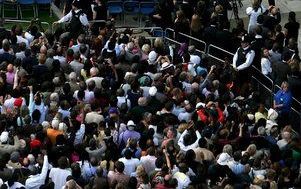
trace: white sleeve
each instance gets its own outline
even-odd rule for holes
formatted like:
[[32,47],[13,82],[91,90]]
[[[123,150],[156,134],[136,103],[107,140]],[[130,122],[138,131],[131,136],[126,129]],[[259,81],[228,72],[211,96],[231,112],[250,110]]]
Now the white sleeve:
[[248,54],[247,52],[246,58],[246,62],[237,67],[238,70],[243,70],[247,68],[251,65],[253,61],[255,56],[255,53],[252,49]]
[[181,149],[187,148],[186,147],[183,142],[183,139],[185,135],[186,135],[188,131],[186,129],[181,135],[178,141],[178,144],[180,148]]
[[89,24],[87,17],[87,15],[86,14],[82,14],[81,16],[80,14],[79,20],[80,18],[80,22],[81,22],[83,26],[88,26]]
[[29,108],[30,114],[34,111],[34,96],[32,92],[30,92],[29,104]]
[[67,22],[71,20],[72,16],[72,11],[70,11],[70,12],[59,20],[58,23]]
[[52,179],[54,175],[53,176],[54,172],[53,174],[53,168],[50,170],[49,177],[50,178]]
[[198,147],[198,142],[201,137],[200,133],[198,132],[200,131],[197,131],[195,132],[197,137],[196,141],[192,144],[186,147],[189,149],[193,149]]
[[44,158],[42,170],[40,176],[41,182],[44,183],[48,172],[49,167],[48,156],[46,155],[45,154]]
[[261,61],[261,70],[262,74],[267,75],[269,71],[268,70],[267,65],[268,67],[267,62],[268,61],[264,58],[262,58]]
[[235,54],[234,54],[232,66],[235,68],[236,68],[236,64],[238,56],[238,49]]

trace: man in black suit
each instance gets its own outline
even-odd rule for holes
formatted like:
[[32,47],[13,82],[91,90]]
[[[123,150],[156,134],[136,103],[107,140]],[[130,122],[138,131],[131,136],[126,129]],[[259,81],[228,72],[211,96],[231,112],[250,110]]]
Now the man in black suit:
[[286,63],[290,60],[290,56],[287,52],[287,54],[284,54],[284,55],[281,62],[276,62],[273,64],[272,71],[272,79],[274,80],[275,84],[281,86],[282,82],[288,80],[288,77],[286,76],[290,75],[290,68],[288,64]]
[[203,37],[204,41],[208,44],[216,44],[216,34],[218,30],[217,27],[217,22],[216,17],[213,17],[210,22],[210,25],[205,28],[203,33]]
[[282,55],[283,58],[286,54],[287,55],[289,59],[298,59],[298,60],[300,59],[298,50],[298,46],[297,42],[294,38],[290,38],[288,41],[288,45],[287,46],[283,48]]
[[233,41],[234,37],[232,33],[229,30],[230,26],[230,22],[227,21],[227,22],[222,23],[222,30],[218,31],[217,31],[216,35],[217,45],[222,48],[226,50],[231,52],[235,52],[236,48],[234,46]]
[[38,84],[42,84],[43,82],[48,80],[49,78],[49,70],[47,66],[43,64],[46,62],[46,55],[41,53],[40,55],[39,53],[39,59],[38,57],[39,64],[34,66],[33,65],[32,71],[33,77]]
[[258,25],[255,29],[255,37],[253,41],[251,43],[251,49],[255,51],[255,55],[253,63],[258,69],[261,69],[261,53],[262,55],[261,51],[263,50],[260,50],[264,47],[264,43],[265,41],[261,34],[262,32],[262,28],[259,26]]
[[269,8],[269,13],[266,15],[264,15],[264,20],[263,25],[269,29],[269,30],[274,31],[276,25],[280,23],[281,21],[281,15],[279,10],[280,9],[274,6],[273,6]]
[[192,3],[188,0],[183,0],[182,4],[181,4],[180,8],[184,13],[185,17],[190,20],[191,20],[193,13],[193,8]]

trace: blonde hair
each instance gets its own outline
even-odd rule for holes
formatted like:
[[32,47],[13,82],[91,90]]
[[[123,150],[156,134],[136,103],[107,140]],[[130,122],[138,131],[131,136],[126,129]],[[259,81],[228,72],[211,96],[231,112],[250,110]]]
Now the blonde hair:
[[247,151],[250,155],[251,156],[252,156],[256,153],[257,149],[256,145],[254,144],[250,144],[247,149]]
[[283,81],[281,85],[281,89],[282,89],[286,86],[289,87],[289,83],[287,81]]
[[145,168],[141,165],[139,165],[138,167],[137,165],[136,172],[137,177],[140,177],[146,175]]
[[157,37],[154,42],[154,47],[159,48],[164,46],[164,43],[162,38],[161,37]]
[[223,153],[226,153],[230,155],[231,156],[232,156],[233,150],[231,145],[229,144],[228,144],[224,146],[223,149]]
[[252,3],[252,8],[254,9],[258,9],[260,5],[260,0],[253,0]]
[[200,16],[196,14],[195,13],[192,17],[190,26],[191,30],[191,31],[196,32],[200,31],[200,30],[202,26]]
[[147,54],[150,52],[150,45],[148,44],[144,44],[141,49],[142,49],[143,52]]

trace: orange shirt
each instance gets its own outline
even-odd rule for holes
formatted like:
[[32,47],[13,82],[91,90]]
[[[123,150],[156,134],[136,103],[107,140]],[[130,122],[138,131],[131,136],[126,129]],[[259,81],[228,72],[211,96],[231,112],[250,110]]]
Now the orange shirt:
[[47,136],[50,140],[53,146],[54,145],[56,144],[56,137],[61,134],[63,134],[63,132],[61,131],[49,128],[48,130],[47,128]]

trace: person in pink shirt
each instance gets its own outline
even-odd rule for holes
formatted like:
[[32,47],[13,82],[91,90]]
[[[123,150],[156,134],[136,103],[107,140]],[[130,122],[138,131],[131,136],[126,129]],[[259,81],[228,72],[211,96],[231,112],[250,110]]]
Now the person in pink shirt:
[[14,73],[14,68],[12,64],[8,64],[7,69],[6,76],[6,80],[7,84],[12,85],[12,87],[14,83],[15,71]]

